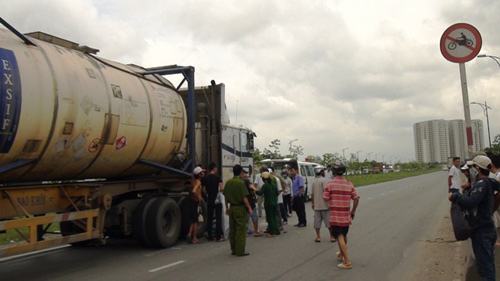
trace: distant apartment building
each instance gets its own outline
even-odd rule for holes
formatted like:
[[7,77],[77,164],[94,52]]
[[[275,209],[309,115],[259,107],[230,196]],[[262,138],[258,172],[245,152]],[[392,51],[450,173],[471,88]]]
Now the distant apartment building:
[[[462,160],[469,158],[467,144],[464,120],[431,120],[414,124],[415,155],[418,162],[423,162],[427,163],[434,162],[446,163],[449,157],[459,156]],[[482,120],[472,120],[473,148],[473,152],[477,152],[484,149],[484,133]]]
[[415,152],[417,161],[428,163],[435,162],[446,163],[450,154],[450,149],[448,124],[446,120],[431,120],[414,124]]

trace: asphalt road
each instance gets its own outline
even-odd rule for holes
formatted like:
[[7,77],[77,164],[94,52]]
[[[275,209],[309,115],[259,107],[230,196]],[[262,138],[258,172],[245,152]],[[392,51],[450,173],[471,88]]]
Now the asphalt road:
[[446,176],[444,172],[429,174],[386,183],[362,187],[358,189],[361,199],[359,208],[349,234],[350,251],[353,264],[353,270],[341,270],[336,268],[336,245],[327,241],[328,236],[327,231],[323,229],[323,243],[315,243],[312,225],[312,212],[310,204],[306,204],[309,227],[300,229],[290,226],[296,223],[296,215],[291,218],[287,233],[275,238],[251,237],[247,239],[247,248],[251,255],[246,257],[235,257],[230,255],[228,242],[204,242],[198,245],[191,245],[181,242],[174,247],[163,250],[152,250],[144,249],[130,241],[115,241],[102,248],[91,247],[83,248],[68,247],[51,252],[7,261],[0,263],[0,280],[107,280],[265,280],[368,280],[372,281],[393,280],[403,280],[416,269],[416,260],[420,251],[419,243],[423,243],[434,232],[440,219],[448,210]]

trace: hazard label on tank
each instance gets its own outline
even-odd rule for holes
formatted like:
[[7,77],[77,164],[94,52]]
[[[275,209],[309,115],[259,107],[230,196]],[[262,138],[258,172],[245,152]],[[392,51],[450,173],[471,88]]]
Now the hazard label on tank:
[[118,138],[115,143],[115,146],[116,150],[119,150],[123,148],[127,145],[127,141],[125,136],[121,136],[123,137]]
[[101,139],[100,138],[96,138],[92,140],[88,147],[88,151],[91,153],[92,153],[96,152],[99,148],[101,141]]

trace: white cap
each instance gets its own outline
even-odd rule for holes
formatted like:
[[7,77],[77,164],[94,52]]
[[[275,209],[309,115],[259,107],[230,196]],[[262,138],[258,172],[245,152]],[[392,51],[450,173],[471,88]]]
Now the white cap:
[[490,166],[492,162],[491,161],[489,157],[483,155],[479,155],[475,157],[474,157],[472,161],[473,163],[483,169],[488,170],[489,170],[491,166]]
[[204,171],[201,167],[198,166],[194,168],[193,173],[195,175],[197,175]]
[[268,172],[263,172],[262,174],[261,172],[261,177],[264,179],[269,179],[270,177],[270,173]]

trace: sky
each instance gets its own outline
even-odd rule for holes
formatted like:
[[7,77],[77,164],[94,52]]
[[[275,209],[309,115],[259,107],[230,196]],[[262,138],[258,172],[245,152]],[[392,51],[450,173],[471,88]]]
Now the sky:
[[[464,119],[458,65],[445,60],[439,49],[440,36],[448,26],[458,22],[471,23],[481,32],[483,42],[482,53],[500,56],[500,16],[500,0],[422,0],[416,1],[384,0],[332,0],[328,1],[270,0],[263,1],[195,0],[172,1],[166,0],[119,1],[63,0],[0,0],[1,16],[21,32],[42,31],[99,49],[99,56],[125,63],[133,63],[147,67],[174,64],[195,66],[197,85],[208,85],[212,79],[226,85],[226,102],[232,123],[249,127],[257,133],[256,146],[263,149],[275,138],[282,141],[282,152],[286,153],[289,141],[299,139],[295,143],[303,146],[305,155],[321,155],[325,153],[358,152],[361,158],[377,156],[377,160],[406,161],[415,160],[412,124],[433,119]],[[487,102],[493,109],[489,112],[492,138],[500,131],[500,82],[500,67],[489,58],[479,58],[466,63],[469,95],[470,101]],[[485,119],[481,108],[474,104],[471,109],[472,119]]]

